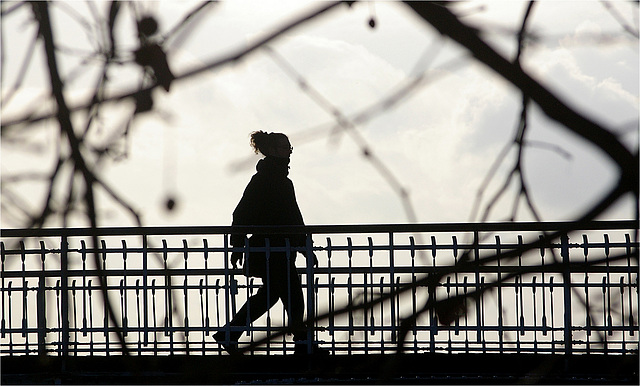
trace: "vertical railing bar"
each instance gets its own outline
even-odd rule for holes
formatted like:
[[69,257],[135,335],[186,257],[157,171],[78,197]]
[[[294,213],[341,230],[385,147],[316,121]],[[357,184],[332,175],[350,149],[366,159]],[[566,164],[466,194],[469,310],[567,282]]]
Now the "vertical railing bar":
[[621,324],[622,346],[622,353],[626,352],[626,337],[625,320],[624,315],[625,317],[624,300],[624,289],[623,291],[624,283],[624,276],[620,276],[620,282],[619,286],[620,296],[620,303],[619,303],[621,307],[620,320]]
[[[498,322],[499,344],[499,352],[502,354],[504,351],[504,345],[503,312],[502,285],[497,285],[498,307]],[[499,235],[495,235],[495,244],[497,259],[496,257],[497,267],[497,277],[498,283],[502,283],[501,279],[502,275],[501,270],[501,246],[500,239]]]
[[[285,320],[285,313],[288,308],[289,312],[289,324],[291,324],[292,299],[291,298],[291,281],[290,279],[292,274],[291,269],[292,264],[291,263],[291,249],[290,240],[287,236],[285,239],[285,253],[286,263],[287,291],[287,307],[283,307],[283,320]],[[283,344],[282,348],[283,350],[283,354],[286,354],[286,335],[284,335],[282,340]],[[294,263],[293,265],[295,270],[295,250],[294,253]]]
[[[448,353],[451,354],[452,352],[452,343],[453,345],[451,334],[451,330],[450,326],[451,325],[447,326],[447,338],[448,336],[447,349]],[[447,299],[451,299],[451,276],[447,276],[445,288],[447,295]],[[457,325],[459,319],[455,319],[455,325]],[[459,329],[455,328],[453,329],[456,331]]]
[[73,318],[73,331],[74,335],[73,344],[73,353],[76,357],[78,353],[78,334],[77,311],[77,299],[76,295],[77,291],[76,281],[74,278],[72,281],[71,291],[73,302],[72,300]]
[[[319,277],[314,277],[314,282],[315,284],[313,288],[314,288],[314,303],[315,311],[314,315],[319,315]],[[320,326],[318,321],[315,322],[314,335],[314,342],[319,342],[319,338]]]
[[[364,307],[362,311],[363,323],[362,327],[362,331],[364,342],[364,348],[365,352],[368,352],[369,345],[368,322],[368,308]],[[369,283],[367,274],[365,271],[362,276],[363,276],[364,287],[363,290],[363,303],[367,305],[368,299],[368,291],[369,291],[368,287]]]
[[69,335],[68,304],[68,251],[68,241],[66,235],[61,235],[61,244],[60,248],[61,252],[60,256],[61,256],[61,301],[62,339],[62,356],[66,357],[68,356],[69,342]]
[[91,328],[91,332],[89,334],[89,340],[90,338],[89,347],[89,352],[91,356],[94,354],[94,333],[93,312],[93,308],[92,289],[93,291],[92,284],[92,280],[89,278],[88,282],[89,314],[89,327]]
[[[271,285],[270,264],[271,252],[270,239],[265,237],[265,263],[266,279],[267,299],[271,300]],[[266,318],[267,324],[266,328],[267,332],[267,336],[270,338],[271,334],[271,307],[267,307]],[[266,348],[268,354],[271,350],[271,339],[268,339],[266,343]]]
[[[636,290],[636,299],[637,305],[636,312],[640,312],[640,291],[637,290],[640,288],[639,283],[640,279],[640,275],[636,274],[636,284],[635,282]],[[633,293],[633,289],[630,285],[629,290],[629,297]],[[633,329],[636,330],[638,325],[636,324],[637,325],[632,325]],[[636,344],[636,351],[638,350],[638,346]],[[631,285],[631,283],[628,284]]]
[[[62,355],[62,341],[63,343],[62,334],[62,320],[61,303],[62,303],[60,294],[61,284],[60,278],[58,279],[55,286],[56,304],[57,318],[56,316],[57,329],[58,333],[57,350],[58,356]],[[9,286],[12,284],[9,282]]]
[[82,324],[83,332],[83,336],[88,336],[87,327],[87,320],[86,309],[87,305],[86,300],[86,281],[87,277],[86,268],[86,257],[87,259],[86,246],[83,239],[81,240],[82,250],[81,256],[82,264],[82,269],[83,273],[82,278],[82,288],[83,286],[82,295],[82,299],[83,319]]
[[[335,354],[336,352],[335,325],[335,278],[330,276],[329,300],[329,311],[330,315],[329,322],[329,332],[331,336],[331,345],[332,349],[330,353]],[[328,264],[330,264],[330,257],[328,257]]]
[[[542,330],[543,336],[547,336],[548,333],[547,328],[548,321],[547,320],[546,292],[546,288],[547,284],[544,270],[543,269],[541,278],[542,294],[542,313],[543,311],[542,320]],[[545,266],[544,252],[541,252],[541,260],[540,262],[541,266]]]
[[[454,259],[454,266],[457,267],[458,265],[457,241],[457,240],[454,234],[452,237],[452,252]],[[458,298],[459,296],[460,287],[459,276],[459,271],[454,272],[455,292],[455,297]],[[459,337],[460,331],[460,316],[455,321],[455,335]],[[464,300],[465,308],[466,311],[466,296]],[[467,313],[465,312],[465,318]]]
[[154,342],[153,354],[157,356],[158,354],[158,339],[157,320],[156,297],[156,280],[152,278],[152,286],[151,290],[152,302],[153,326]]
[[[352,276],[353,278],[352,256],[353,252],[352,247],[352,241],[351,237],[347,237],[347,246],[348,268],[347,288],[348,300],[349,305],[353,304],[353,283]],[[349,319],[348,350],[348,354],[351,355],[352,351],[352,345],[354,333],[354,320],[353,313],[351,310],[348,314]]]
[[[398,319],[395,324],[396,326],[400,324],[399,317],[400,319],[401,301],[401,297],[397,298],[395,314]],[[393,293],[398,293],[399,290],[402,284],[401,283],[401,278],[399,275],[396,279],[394,290],[395,292]],[[397,347],[398,341],[398,340],[396,336],[397,327],[392,328],[392,343],[396,345]],[[415,322],[414,325],[416,324]]]
[[611,307],[611,278],[609,257],[610,245],[609,235],[605,233],[604,236],[605,250],[606,262],[607,294],[607,315],[608,335],[611,336],[613,335],[612,325],[613,321],[612,322]]
[[[45,274],[46,270],[45,264],[46,254],[45,242],[41,239],[40,244],[41,274],[38,281],[37,302],[37,320],[38,342],[38,354],[42,356],[46,355],[46,278]],[[4,295],[2,298],[3,306],[4,308]],[[4,282],[2,287],[4,289]]]
[[136,279],[135,289],[136,303],[137,324],[136,327],[138,340],[137,344],[138,348],[138,354],[140,355],[142,351],[142,345],[145,339],[142,335],[146,335],[145,330],[142,326],[141,314],[142,314],[141,310],[140,301],[140,279]]
[[571,275],[570,271],[569,240],[568,235],[561,235],[561,255],[564,266],[563,275],[564,297],[564,336],[565,354],[569,356],[572,352],[572,320],[571,311]]
[[[370,281],[369,294],[369,301],[373,301],[375,297],[375,283],[373,269],[373,241],[371,237],[368,237],[369,249],[369,277]],[[375,336],[374,317],[374,312],[373,307],[365,307],[365,319],[369,325],[369,332],[371,336]],[[367,299],[365,296],[365,304],[367,304]],[[365,285],[365,292],[367,291],[367,287]]]
[[[516,316],[519,312],[519,320],[516,321],[520,326],[520,331],[516,333],[518,352],[520,352],[521,344],[521,336],[525,336],[524,295],[524,278],[520,276],[516,278],[515,282],[516,300]],[[518,268],[522,270],[522,253],[518,253]],[[523,244],[523,240],[522,235],[518,235],[518,247],[521,247]],[[517,299],[519,290],[520,305],[519,311],[518,308]]]
[[[484,329],[485,321],[485,317],[484,310],[486,309],[485,302],[485,298],[486,297],[482,296],[479,303],[481,304],[480,311],[480,318],[478,322],[479,329],[478,333],[479,339],[482,343],[482,352],[485,353],[487,352],[486,347],[487,347],[486,340],[485,327]],[[485,278],[483,275],[480,279],[480,288],[484,288],[485,284]]]
[[[628,295],[629,302],[628,306],[629,310],[629,318],[630,336],[634,336],[635,329],[634,322],[633,314],[632,289],[632,277],[631,254],[631,244],[630,235],[626,232],[625,237],[627,260],[627,275],[629,288]],[[636,275],[637,273],[637,266],[636,268]]]
[[149,309],[148,300],[148,237],[146,234],[142,234],[142,264],[143,274],[142,281],[143,313],[143,343],[146,348],[149,344],[149,322],[148,307]]
[[396,331],[398,313],[396,313],[396,300],[394,282],[395,284],[395,253],[394,234],[392,230],[389,234],[390,265],[390,274],[389,272],[390,280],[390,299],[391,321],[391,339],[392,343],[396,343],[395,335],[394,331]]
[[20,240],[20,261],[21,259],[22,285],[21,289],[22,295],[22,305],[21,309],[22,313],[21,324],[21,336],[25,338],[25,350],[28,355],[29,339],[29,335],[27,331],[28,321],[27,323],[28,316],[27,311],[28,313],[28,283],[26,279],[26,254],[24,240]]
[[125,282],[125,278],[121,279],[119,288],[120,298],[121,319],[122,327],[122,331],[123,337],[127,337],[127,321],[126,317],[127,309],[126,299]]
[[211,326],[210,327],[209,306],[209,284],[208,277],[209,279],[208,266],[208,256],[209,249],[208,244],[208,240],[205,238],[203,241],[204,256],[203,254],[204,262],[205,273],[204,280],[204,290],[205,312],[204,327],[205,327],[203,335],[203,344],[204,346],[205,336],[209,335]]
[[[385,342],[384,335],[384,315],[385,317],[384,310],[384,302],[380,304],[380,344],[381,354],[384,354],[384,340]],[[382,275],[380,278],[380,296],[384,296],[384,278]],[[390,304],[390,310],[392,314],[394,313],[393,306],[394,305]],[[390,287],[390,291],[394,291],[391,285]],[[393,282],[390,283],[393,284]],[[373,316],[373,311],[372,314]]]
[[165,277],[164,281],[165,297],[164,305],[165,309],[164,328],[165,332],[164,335],[169,337],[169,350],[172,355],[174,352],[174,344],[173,321],[173,308],[172,277],[169,272],[168,267],[168,247],[166,239],[162,239],[162,249]]
[[[225,320],[225,341],[230,341],[230,330],[229,323],[231,319],[229,303],[234,301],[233,295],[230,292],[230,281],[231,281],[229,269],[229,235],[225,234],[223,242],[224,246],[224,256],[223,260],[224,270],[224,292],[225,314],[224,316]],[[245,236],[245,244],[243,253],[244,255],[244,264],[246,265],[245,269],[247,269],[249,264],[248,253],[248,240]],[[220,322],[218,319],[218,327],[220,327]],[[218,304],[218,309],[220,308]]]
[[183,322],[184,334],[185,354],[189,356],[190,350],[190,342],[189,340],[190,330],[188,314],[188,283],[187,276],[185,276],[184,281],[183,287],[184,309],[184,317]]
[[515,331],[517,352],[520,352],[521,346],[521,336],[524,335],[524,324],[523,289],[522,285],[520,285],[522,278],[516,275],[514,288],[515,292],[515,297],[516,323],[519,327],[519,331]]
[[190,332],[189,322],[188,291],[188,254],[189,250],[187,240],[183,238],[182,243],[183,241],[184,275],[184,300],[184,326],[185,346],[186,354],[189,354],[190,346],[189,338]]
[[607,325],[607,280],[606,276],[603,276],[601,285],[602,297],[602,327],[601,332],[604,342],[604,349],[605,353],[608,353],[608,334],[606,333]]
[[[586,332],[586,352],[589,353],[591,348],[591,342],[590,342],[592,330],[591,313],[589,298],[590,293],[589,288],[589,277],[588,270],[585,270],[584,277],[585,296]],[[585,267],[588,262],[588,253],[589,249],[588,236],[585,234],[583,234],[583,250]]]
[[1,302],[2,302],[1,308],[2,316],[1,314],[0,335],[4,339],[6,335],[5,303],[5,287],[5,261],[6,257],[5,246],[4,242],[0,242],[0,276],[2,296]]
[[[201,278],[199,282],[198,293],[199,291],[200,307],[201,318],[202,334],[202,355],[206,355],[206,339],[205,339],[208,334],[208,327],[207,322],[205,319],[204,291],[205,289],[204,278]],[[206,273],[206,258],[205,260],[205,271]],[[204,244],[205,246],[205,252],[206,250],[206,240]],[[207,276],[205,273],[205,277]]]
[[12,322],[12,313],[13,315],[12,308],[12,291],[13,293],[12,288],[13,281],[9,281],[7,289],[8,293],[8,318],[9,340],[9,354],[12,355],[14,354],[13,345],[13,335],[14,335],[11,331],[13,323]]
[[[247,287],[248,287],[245,292],[247,293],[246,298],[248,299],[253,296],[253,292],[255,288],[254,283],[254,278],[248,278],[248,283]],[[247,334],[250,338],[250,342],[253,343],[254,341],[255,334],[255,330],[252,325],[251,327],[247,332]],[[247,304],[247,320],[252,320],[251,313],[251,309],[250,304]],[[246,264],[248,264],[248,260],[245,260]]]
[[[411,265],[411,278],[412,286],[411,290],[412,296],[412,315],[417,315],[417,285],[416,287],[417,280],[415,268],[415,240],[413,236],[409,236],[410,249]],[[417,322],[412,324],[413,339],[414,353],[417,353],[418,347],[418,336]]]
[[538,344],[537,338],[538,334],[537,319],[537,312],[536,289],[537,285],[536,280],[537,276],[533,276],[532,279],[532,285],[533,307],[533,325],[534,351],[537,352]]
[[[469,354],[469,334],[468,313],[466,312],[464,313],[465,327],[465,353]],[[468,303],[467,292],[468,294],[468,277],[466,274],[463,278],[463,291],[465,296],[464,297],[464,308],[467,309]]]
[[[479,231],[474,229],[473,234],[473,246],[475,263],[475,271],[474,273],[475,277],[476,293],[481,293],[480,280],[481,282],[479,266],[480,264],[479,260],[480,258],[479,239]],[[484,298],[484,295],[480,300],[475,303],[476,309],[476,316],[477,338],[477,343],[482,343],[483,348],[485,347],[482,318],[483,319],[481,306]],[[483,350],[483,353],[486,353],[486,350]]]
[[555,313],[555,308],[554,304],[553,289],[556,287],[553,283],[553,275],[549,279],[549,290],[550,292],[549,297],[551,305],[551,353],[554,354],[556,353],[556,341],[555,336],[556,336]]
[[[348,349],[348,355],[351,355],[352,351],[352,341],[353,341],[352,337],[354,333],[354,322],[353,313],[350,311],[348,315],[349,330],[348,337],[347,345]],[[353,304],[352,281],[351,275],[347,279],[347,286],[348,304]]]
[[[221,307],[220,298],[220,278],[217,278],[215,284],[215,293],[216,315],[216,328],[216,332],[221,324],[221,316],[220,311]],[[225,309],[227,308],[226,306]]]
[[[104,331],[105,339],[105,353],[108,357],[110,354],[110,340],[109,323],[109,319],[108,294],[108,290],[107,290],[104,301],[103,322]],[[102,250],[102,258],[103,262],[102,273],[104,276],[105,284],[106,282],[108,286],[108,279],[106,263],[107,257],[107,251],[106,242],[103,238],[100,242]]]
[[123,252],[122,258],[123,260],[123,270],[122,289],[121,296],[123,296],[122,331],[123,337],[127,337],[129,328],[128,315],[128,297],[127,295],[128,291],[127,268],[128,248],[127,250],[126,240],[121,240]]
[[[430,328],[429,327],[430,337],[430,352],[435,354],[436,342],[436,336],[438,333],[437,329],[438,325],[437,315],[432,306],[429,310]],[[435,238],[431,235],[432,247],[432,268],[435,270],[437,266],[436,263],[436,257]],[[436,295],[436,286],[429,286],[429,299],[435,302],[437,298]]]
[[331,345],[332,349],[330,353],[335,354],[336,347],[335,334],[335,314],[334,316],[335,308],[335,279],[332,274],[332,246],[331,239],[328,235],[326,238],[327,246],[326,245],[327,254],[327,283],[329,287],[328,295],[329,311],[330,316],[328,321],[329,327],[329,333],[331,337]]
[[[308,233],[306,236],[305,254],[306,258],[306,269],[307,277],[306,281],[307,289],[307,320],[314,314],[315,305],[313,283],[315,282],[314,277],[313,243],[312,238],[312,234]],[[312,347],[314,336],[314,329],[308,326],[307,333],[307,351],[310,355],[312,352]]]

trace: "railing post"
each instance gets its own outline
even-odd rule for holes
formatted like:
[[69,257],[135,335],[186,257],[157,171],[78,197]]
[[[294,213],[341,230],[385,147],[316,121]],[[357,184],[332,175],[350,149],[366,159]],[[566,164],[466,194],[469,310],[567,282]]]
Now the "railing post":
[[572,352],[572,322],[571,311],[572,313],[571,304],[571,280],[569,252],[569,239],[567,234],[561,236],[561,255],[564,268],[563,271],[564,293],[564,335],[565,355],[570,355]]
[[38,355],[46,355],[46,302],[45,286],[46,282],[45,269],[45,261],[46,253],[44,241],[40,241],[41,251],[41,257],[42,273],[39,279],[37,295],[37,314],[38,348]]
[[143,322],[144,336],[143,341],[145,348],[149,343],[149,326],[148,319],[149,321],[148,310],[148,239],[146,234],[142,234],[142,244],[143,250],[142,254],[143,274],[142,282],[143,296]]
[[62,323],[62,338],[61,336],[62,344],[62,356],[65,357],[68,355],[69,343],[69,321],[68,314],[69,308],[68,285],[68,243],[67,236],[63,235],[61,238],[61,243],[60,247],[61,253],[61,287],[60,291],[61,295],[61,315],[60,315]]
[[[314,319],[314,281],[313,268],[314,270],[313,247],[312,238],[309,233],[306,237],[306,270],[307,278],[306,282],[307,288],[307,320]],[[314,331],[313,326],[307,325],[307,332],[308,352],[310,355],[314,336]]]
[[1,295],[0,299],[1,305],[0,338],[5,338],[6,334],[5,315],[5,288],[6,290],[5,281],[5,261],[6,257],[5,252],[5,243],[0,241],[0,281],[1,285],[0,287]]
[[[474,266],[475,288],[476,293],[480,293],[482,287],[481,282],[480,267],[479,258],[480,260],[479,237],[479,231],[474,229],[473,236],[473,254],[475,262]],[[485,346],[483,331],[483,320],[482,315],[483,309],[481,308],[481,304],[482,298],[480,298],[475,302],[476,316],[476,343],[482,343],[483,349]],[[483,353],[486,353],[486,350],[483,350]]]
[[[397,343],[395,339],[396,335],[395,331],[397,331],[396,324],[396,318],[397,316],[395,312],[396,310],[395,287],[394,288],[395,270],[394,239],[394,233],[389,231],[389,258],[390,292],[390,301],[391,323],[391,337],[392,343]],[[385,334],[380,334],[383,336]]]

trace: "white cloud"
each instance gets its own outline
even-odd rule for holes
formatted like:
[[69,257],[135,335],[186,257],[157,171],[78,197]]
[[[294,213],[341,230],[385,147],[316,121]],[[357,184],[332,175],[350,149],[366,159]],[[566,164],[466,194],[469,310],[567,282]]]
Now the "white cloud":
[[[253,130],[283,131],[292,136],[294,148],[290,173],[307,223],[406,222],[400,197],[360,154],[360,150],[344,132],[338,142],[332,142],[326,132],[313,142],[304,141],[304,131],[333,122],[333,117],[298,86],[263,50],[242,61],[175,84],[169,94],[159,89],[154,95],[159,113],[146,114],[137,120],[131,130],[129,158],[104,168],[104,177],[142,214],[146,224],[227,224],[258,159],[252,156],[248,135]],[[448,73],[358,129],[381,160],[408,191],[420,222],[466,221],[482,180],[501,148],[512,139],[519,115],[519,94],[482,66],[472,65],[462,69],[440,68],[440,73]],[[286,36],[272,45],[321,95],[345,114],[355,113],[389,95],[408,75],[428,45],[439,38],[400,5],[377,2],[378,28],[367,28],[368,7],[343,8]],[[615,125],[637,115],[637,54],[620,45],[605,52],[599,47],[588,50],[556,43],[527,51],[525,67],[580,108]],[[571,162],[542,149],[527,149],[526,168],[536,202],[547,219],[566,219],[594,200],[611,179],[607,162],[562,129],[533,114],[528,139],[555,143],[575,155]],[[187,45],[173,51],[170,58],[177,73],[220,56],[266,32],[283,17],[297,13],[297,9],[242,1],[221,3],[195,31]],[[609,26],[591,4],[571,13],[567,4],[543,3],[538,6],[532,25],[546,33],[565,31],[584,33]],[[477,20],[507,13],[515,26],[525,3],[499,2],[471,18]],[[179,203],[172,214],[163,210],[163,200],[175,190]],[[104,225],[127,225],[124,214],[104,218]],[[452,44],[445,45],[440,60],[461,52]],[[167,28],[180,12],[165,13],[161,24]],[[505,200],[493,219],[505,218],[510,200]],[[232,173],[230,165],[248,159],[248,166]],[[2,165],[20,162],[4,153]],[[496,184],[504,178],[505,168],[496,176]],[[103,200],[103,210],[115,207]]]

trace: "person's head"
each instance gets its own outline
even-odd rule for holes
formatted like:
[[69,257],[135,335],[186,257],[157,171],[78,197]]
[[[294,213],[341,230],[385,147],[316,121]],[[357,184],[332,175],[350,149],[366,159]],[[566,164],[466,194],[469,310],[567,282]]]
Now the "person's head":
[[282,133],[269,133],[262,131],[256,131],[251,134],[251,145],[256,153],[261,153],[266,156],[270,157],[285,158],[289,158],[293,150],[293,149],[287,136]]

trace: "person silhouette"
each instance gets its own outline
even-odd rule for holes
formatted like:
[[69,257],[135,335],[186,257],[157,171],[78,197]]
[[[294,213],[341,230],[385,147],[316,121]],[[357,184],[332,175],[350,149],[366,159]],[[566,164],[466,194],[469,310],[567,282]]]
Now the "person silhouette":
[[[296,270],[295,261],[295,252],[270,251],[267,258],[267,252],[251,251],[247,256],[242,252],[231,252],[231,263],[235,269],[239,262],[243,267],[244,276],[262,278],[262,285],[254,295],[250,297],[228,324],[214,335],[214,339],[230,353],[236,353],[238,349],[238,340],[249,325],[259,318],[280,300],[286,310],[290,328],[293,332],[294,347],[296,353],[306,352],[307,342],[307,333],[304,323],[304,300],[301,282]],[[305,225],[297,202],[292,181],[288,178],[289,164],[293,149],[287,136],[282,133],[269,133],[262,131],[251,132],[251,145],[256,154],[260,153],[265,156],[256,165],[257,172],[251,179],[233,213],[232,229],[236,226],[294,226]],[[248,240],[249,247],[264,247],[268,244],[270,248],[286,246],[287,238],[291,247],[305,247],[307,240],[307,234],[252,234]],[[230,243],[234,247],[244,247],[247,233],[236,233],[232,231]],[[316,256],[311,252],[314,264],[318,264]]]

